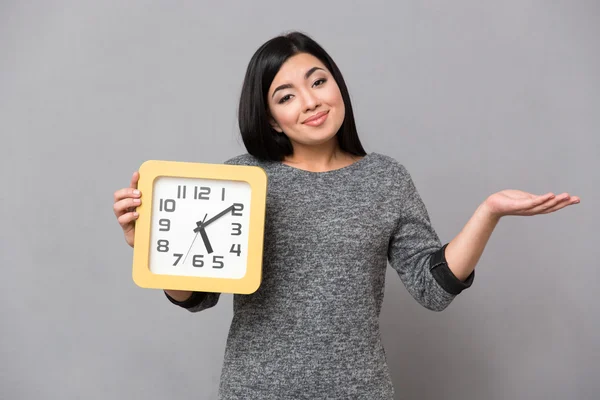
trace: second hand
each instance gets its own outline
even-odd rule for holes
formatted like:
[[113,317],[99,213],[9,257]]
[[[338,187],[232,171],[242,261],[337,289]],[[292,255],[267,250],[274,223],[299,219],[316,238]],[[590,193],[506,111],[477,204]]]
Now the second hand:
[[[196,234],[191,245],[190,246],[187,253],[186,252],[186,257],[184,259],[183,264],[185,264],[185,262],[189,253],[190,252],[197,237],[199,233],[200,232],[196,232]],[[205,214],[205,216],[202,222],[203,224],[207,217],[207,214]]]

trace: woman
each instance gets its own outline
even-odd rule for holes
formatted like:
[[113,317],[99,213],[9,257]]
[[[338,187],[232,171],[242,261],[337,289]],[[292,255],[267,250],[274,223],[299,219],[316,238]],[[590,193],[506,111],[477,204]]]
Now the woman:
[[[515,190],[500,191],[487,198],[456,238],[443,247],[432,226],[426,209],[407,170],[400,163],[385,155],[365,152],[358,137],[348,92],[340,71],[326,52],[310,38],[300,33],[292,33],[270,40],[258,49],[250,61],[244,81],[239,110],[240,130],[248,153],[226,161],[231,164],[260,166],[269,177],[262,284],[253,295],[234,295],[234,314],[227,342],[219,392],[221,399],[350,399],[392,399],[394,393],[380,336],[379,321],[387,262],[395,269],[409,292],[424,307],[440,311],[473,282],[475,267],[496,224],[504,215],[532,215],[554,212],[580,200],[567,194],[538,196]],[[136,190],[139,174],[135,172],[130,187],[115,191],[114,210],[129,245],[133,246],[134,230],[141,194]],[[195,312],[215,306],[220,294],[165,290],[170,302]]]

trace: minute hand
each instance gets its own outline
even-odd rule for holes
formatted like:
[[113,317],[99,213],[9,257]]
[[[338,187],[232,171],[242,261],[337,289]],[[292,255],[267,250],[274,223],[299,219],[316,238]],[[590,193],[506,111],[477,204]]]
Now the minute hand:
[[235,208],[234,205],[232,205],[218,214],[213,217],[204,223],[203,223],[195,229],[195,231],[200,228],[200,227],[205,228],[210,224],[216,220],[220,218],[230,212]]

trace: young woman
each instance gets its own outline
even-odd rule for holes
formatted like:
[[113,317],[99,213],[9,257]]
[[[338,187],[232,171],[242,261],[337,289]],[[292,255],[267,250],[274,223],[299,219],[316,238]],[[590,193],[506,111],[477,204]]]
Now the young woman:
[[[443,246],[432,226],[426,209],[409,174],[402,164],[385,155],[365,152],[358,137],[348,90],[339,69],[329,55],[315,41],[300,33],[292,33],[270,40],[258,49],[250,61],[244,81],[239,108],[239,123],[242,137],[248,153],[226,161],[230,164],[260,166],[269,175],[262,284],[252,295],[234,295],[234,314],[227,342],[219,391],[220,399],[393,399],[394,392],[379,331],[379,316],[384,295],[385,273],[388,261],[416,301],[432,310],[441,311],[463,290],[472,284],[475,267],[494,228],[502,216],[550,213],[580,201],[566,193],[556,196],[551,193],[539,196],[515,190],[505,190],[489,196],[479,207],[458,236]],[[139,174],[135,171],[129,187],[114,192],[114,211],[128,244],[133,246],[136,208],[141,202],[141,194],[136,190]],[[166,290],[165,294],[171,302],[194,312],[213,307],[221,294]]]

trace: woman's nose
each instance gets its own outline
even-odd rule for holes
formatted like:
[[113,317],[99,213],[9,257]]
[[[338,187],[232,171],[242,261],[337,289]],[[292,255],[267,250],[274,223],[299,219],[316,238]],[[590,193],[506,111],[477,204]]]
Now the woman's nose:
[[311,110],[315,108],[321,104],[319,103],[321,103],[319,99],[315,94],[310,91],[306,91],[303,95],[304,107],[305,110]]

